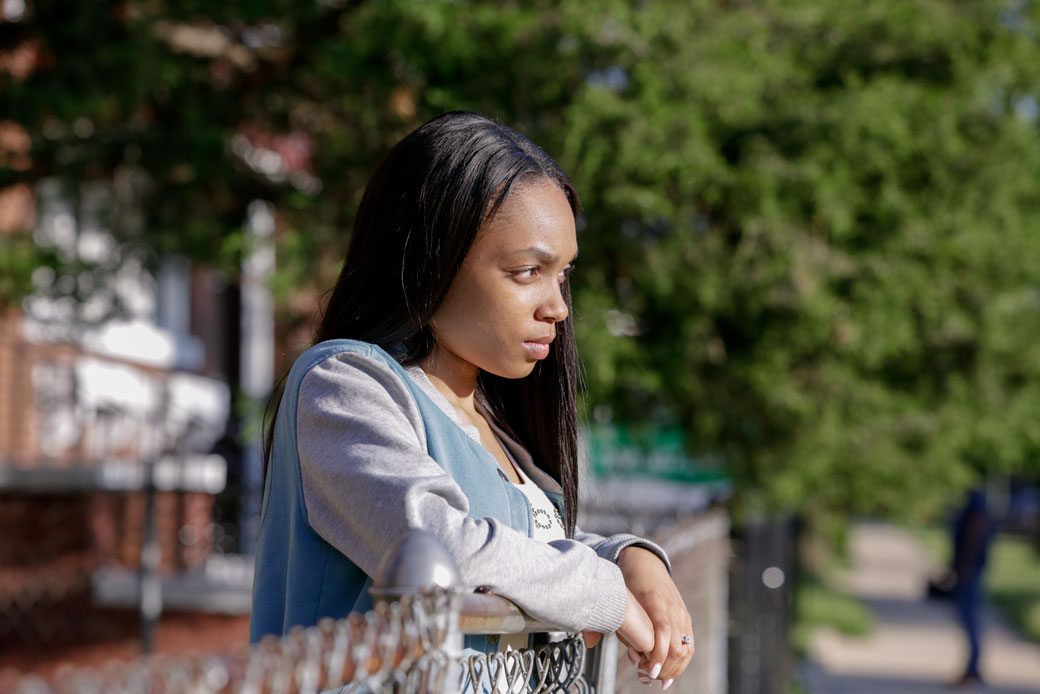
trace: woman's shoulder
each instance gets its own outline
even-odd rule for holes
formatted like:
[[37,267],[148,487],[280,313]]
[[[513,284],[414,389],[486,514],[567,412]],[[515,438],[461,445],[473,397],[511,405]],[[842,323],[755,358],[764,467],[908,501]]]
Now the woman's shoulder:
[[306,381],[309,385],[329,380],[339,383],[355,381],[362,382],[373,380],[383,383],[396,392],[406,381],[405,371],[389,353],[378,345],[351,339],[336,339],[318,343],[308,348],[295,361],[289,373],[286,384],[287,388],[299,388]]
[[396,371],[397,362],[387,351],[375,344],[353,339],[332,339],[314,344],[298,356],[289,373],[289,380],[300,380],[315,367],[331,359],[355,364],[364,370],[369,364],[373,369],[381,365]]
[[344,375],[352,375],[356,377],[378,377],[382,379],[401,380],[404,376],[404,370],[388,352],[376,344],[350,339],[336,339],[320,342],[308,348],[296,358],[286,378],[285,385],[287,391],[298,390],[305,380],[314,381],[317,373],[332,371]]
[[298,400],[294,408],[304,417],[348,414],[352,417],[407,420],[413,429],[422,429],[421,418],[406,372],[386,351],[376,345],[355,340],[344,339],[317,343],[298,357],[290,373],[286,386],[287,393],[298,392]]

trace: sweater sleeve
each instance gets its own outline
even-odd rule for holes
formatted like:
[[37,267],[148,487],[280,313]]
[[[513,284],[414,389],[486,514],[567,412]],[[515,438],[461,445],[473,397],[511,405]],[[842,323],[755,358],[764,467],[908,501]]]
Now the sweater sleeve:
[[603,536],[576,528],[575,539],[592,548],[599,556],[612,562],[616,562],[622,550],[629,546],[635,545],[646,549],[657,555],[671,574],[671,564],[666,552],[661,546],[649,540],[635,535],[624,533],[607,536]]
[[468,518],[468,501],[456,481],[425,452],[423,422],[409,390],[392,369],[372,357],[344,352],[317,364],[302,380],[297,413],[297,434],[305,508],[311,527],[369,575],[373,575],[384,550],[404,532],[417,528],[430,532],[443,542],[457,563],[464,586],[481,587],[508,598],[536,618],[572,630],[614,631],[622,624],[627,602],[627,591],[620,570],[581,541],[564,540],[543,544],[492,518]]

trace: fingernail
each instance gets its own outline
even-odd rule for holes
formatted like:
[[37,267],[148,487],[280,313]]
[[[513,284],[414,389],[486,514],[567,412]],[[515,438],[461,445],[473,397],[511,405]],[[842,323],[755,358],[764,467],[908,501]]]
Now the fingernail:
[[650,671],[649,675],[651,679],[656,679],[660,673],[662,668],[662,663],[654,664]]
[[644,677],[639,677],[639,682],[644,685],[649,686],[650,684],[650,680]]
[[674,678],[670,678],[666,680],[665,680],[662,687],[662,691],[666,690],[670,687],[674,680]]

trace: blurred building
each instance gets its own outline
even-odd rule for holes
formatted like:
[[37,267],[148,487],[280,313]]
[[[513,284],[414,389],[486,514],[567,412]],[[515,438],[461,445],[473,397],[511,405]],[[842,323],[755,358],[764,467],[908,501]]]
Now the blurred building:
[[[141,566],[155,560],[162,609],[246,614],[251,563],[235,557],[240,509],[226,498],[227,480],[241,477],[231,415],[231,384],[239,380],[239,295],[212,271],[194,269],[187,261],[171,260],[153,273],[104,228],[113,205],[123,204],[117,182],[71,184],[47,179],[0,205],[4,233],[32,233],[34,243],[53,252],[65,265],[84,269],[58,273],[44,266],[33,273],[34,292],[18,306],[0,314],[0,533],[0,651],[100,640],[136,633],[141,596]],[[158,554],[144,551],[150,524]],[[133,220],[134,211],[127,208],[121,218]]]

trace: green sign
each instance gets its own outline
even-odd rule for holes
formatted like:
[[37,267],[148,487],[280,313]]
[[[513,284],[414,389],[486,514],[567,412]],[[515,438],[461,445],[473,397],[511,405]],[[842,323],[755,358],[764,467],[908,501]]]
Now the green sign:
[[584,430],[589,452],[590,469],[593,476],[600,478],[619,476],[649,477],[693,483],[728,481],[723,460],[718,456],[691,457],[686,451],[683,431],[676,427],[632,428],[615,424],[596,424]]

